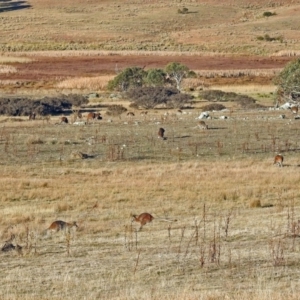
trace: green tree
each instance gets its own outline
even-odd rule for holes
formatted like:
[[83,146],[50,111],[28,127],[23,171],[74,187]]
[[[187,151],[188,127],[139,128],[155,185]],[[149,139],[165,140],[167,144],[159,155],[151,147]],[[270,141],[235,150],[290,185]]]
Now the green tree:
[[279,74],[275,79],[275,83],[278,87],[277,91],[277,95],[280,101],[280,98],[284,100],[289,100],[294,99],[292,100],[300,101],[300,59],[296,59],[296,60],[289,62],[285,67]]
[[150,69],[149,71],[148,69],[147,75],[145,80],[147,84],[147,85],[152,86],[162,86],[165,84],[166,78],[166,73],[161,69]]
[[110,90],[114,90],[125,91],[129,89],[131,87],[138,87],[143,86],[147,73],[143,68],[137,67],[128,67],[119,74],[112,80],[108,82],[108,84],[107,88]]
[[166,67],[165,70],[168,76],[171,81],[171,83],[175,83],[177,89],[180,90],[181,84],[183,79],[189,76],[189,68],[186,66],[182,64],[175,62],[171,62],[173,63],[169,63]]

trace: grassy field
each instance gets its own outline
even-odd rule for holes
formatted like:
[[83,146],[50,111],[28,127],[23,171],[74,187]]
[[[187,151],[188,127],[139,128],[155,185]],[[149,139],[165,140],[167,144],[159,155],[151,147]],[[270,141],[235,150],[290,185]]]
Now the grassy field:
[[[273,54],[283,51],[300,50],[300,44],[298,30],[300,24],[299,11],[299,1],[270,2],[266,0],[260,1],[249,0],[245,1],[219,1],[215,0],[205,1],[119,1],[96,0],[82,1],[76,0],[56,1],[42,0],[18,1],[11,0],[1,3],[0,8],[2,29],[0,33],[1,42],[0,49],[4,51],[64,50],[122,50],[199,51],[217,53],[244,53],[260,55]],[[188,9],[186,14],[177,13],[184,8]],[[263,17],[266,12],[272,13],[270,17]]]
[[[197,118],[206,102],[196,97],[194,107],[183,111],[156,109],[143,116],[137,110],[134,117],[110,117],[105,114],[106,104],[121,104],[129,108],[127,100],[114,100],[104,88],[115,73],[85,73],[73,75],[72,68],[78,70],[75,57],[96,55],[109,57],[121,53],[125,56],[140,54],[173,57],[180,54],[218,56],[246,55],[277,56],[299,55],[299,1],[272,2],[268,0],[144,1],[73,0],[57,1],[41,0],[19,1],[9,0],[0,2],[0,71],[3,75],[0,88],[3,96],[42,97],[54,94],[100,92],[100,98],[91,99],[89,109],[94,105],[102,106],[103,120],[84,125],[60,124],[60,116],[30,121],[24,117],[0,116],[0,241],[1,247],[14,235],[13,246],[20,245],[22,250],[0,251],[0,299],[169,299],[176,300],[263,299],[299,299],[300,174],[299,137],[300,131],[299,122],[290,111],[273,110],[275,89],[270,79],[279,72],[278,67],[253,68],[230,68],[195,70],[200,77],[183,82],[184,89],[195,88],[196,94],[200,87],[250,95],[267,108],[260,110],[243,110],[235,103],[226,102],[227,111],[210,112],[211,119],[205,120],[209,130],[197,129]],[[79,229],[48,235],[46,230],[54,220],[76,221]],[[31,71],[36,77],[29,80],[20,65],[29,67],[38,59],[47,58],[48,74],[44,69]],[[139,231],[139,224],[131,221],[131,214],[151,213],[155,219]],[[65,61],[68,56],[74,57],[74,63],[69,59],[68,72],[60,74],[50,68],[56,60]],[[284,164],[281,169],[273,164],[274,156],[279,153],[284,156]],[[165,129],[165,140],[158,139],[157,132],[161,126]],[[177,12],[185,7],[189,10],[185,15]],[[271,12],[273,16],[263,17],[264,12]],[[43,71],[53,78],[43,78]],[[229,86],[227,76],[234,84]],[[69,119],[74,117],[65,112]]]
[[[207,121],[208,131],[195,128],[200,110],[186,110],[181,116],[171,111],[166,117],[164,110],[152,111],[146,118],[137,113],[131,120],[125,116],[108,121],[107,115],[103,120],[85,126],[57,125],[59,117],[52,117],[49,121],[41,120],[30,121],[20,118],[2,118],[0,130],[1,150],[1,205],[0,237],[4,243],[13,233],[16,237],[15,243],[22,246],[22,252],[12,251],[1,254],[1,299],[172,299],[283,299],[297,299],[299,287],[299,241],[299,162],[298,121],[287,111],[285,120],[280,118],[281,111],[242,111],[233,105],[230,111],[212,114],[212,119]],[[48,237],[43,232],[54,220],[78,221],[79,229],[68,234],[58,233]],[[138,232],[139,224],[131,222],[130,213],[149,212],[158,218]],[[273,156],[280,151],[284,156],[284,168],[273,166]],[[158,139],[156,133],[160,126],[166,129],[166,140]],[[160,217],[178,220],[172,223],[160,221]],[[78,151],[89,155],[86,159],[78,158]],[[219,119],[223,114],[229,117],[225,120]]]

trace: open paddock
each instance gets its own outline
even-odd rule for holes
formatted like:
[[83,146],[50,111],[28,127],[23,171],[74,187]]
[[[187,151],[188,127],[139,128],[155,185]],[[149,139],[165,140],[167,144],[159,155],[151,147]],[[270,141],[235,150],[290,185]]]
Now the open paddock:
[[[0,236],[3,242],[13,234],[22,251],[1,252],[1,299],[163,299],[271,299],[282,299],[283,291],[286,299],[297,299],[299,287],[299,183],[299,124],[290,111],[243,111],[233,108],[229,111],[210,113],[212,119],[205,120],[209,130],[197,129],[199,110],[185,110],[179,115],[172,111],[158,110],[142,115],[136,111],[130,120],[125,114],[111,120],[104,114],[102,120],[81,126],[70,124],[55,124],[59,117],[53,117],[49,120],[28,120],[24,118],[1,118],[0,128],[1,198]],[[77,221],[77,230],[45,236],[43,233],[54,220]],[[131,214],[139,214],[144,212],[152,213],[154,220],[138,232],[139,224],[131,222]],[[283,168],[273,165],[274,155],[280,152],[284,157]],[[162,126],[165,130],[165,139],[158,139],[157,130]],[[159,218],[178,220],[172,223],[160,221]]]

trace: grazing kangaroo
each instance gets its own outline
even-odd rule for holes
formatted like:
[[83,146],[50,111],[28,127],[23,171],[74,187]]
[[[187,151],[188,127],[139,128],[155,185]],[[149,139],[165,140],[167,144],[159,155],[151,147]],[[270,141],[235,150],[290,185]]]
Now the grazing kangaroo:
[[63,123],[68,124],[69,122],[67,117],[63,116],[62,118],[61,116],[61,122],[59,123]]
[[290,111],[294,114],[297,114],[298,112],[298,106],[293,106],[289,108],[292,110]]
[[49,226],[47,230],[46,229],[47,234],[50,233],[61,231],[69,231],[72,227],[78,228],[78,226],[76,222],[68,223],[60,220],[56,220],[58,221],[55,221]]
[[164,132],[165,132],[164,128],[159,128],[158,133],[158,138],[165,139],[164,136]]
[[199,121],[198,124],[197,128],[198,127],[200,129],[207,130],[208,129],[208,125],[203,121]]
[[280,167],[284,166],[283,165],[283,159],[284,159],[282,155],[279,154],[275,156],[274,160],[274,164],[276,164]]
[[[132,220],[133,223],[134,221],[140,223],[141,225],[139,229],[139,231],[143,229],[141,228],[148,223],[152,222],[152,221],[154,218],[151,214],[147,213],[143,213],[139,215],[131,214]],[[175,222],[178,220],[171,220],[167,219],[159,218],[156,217],[155,219],[163,221],[171,222]]]

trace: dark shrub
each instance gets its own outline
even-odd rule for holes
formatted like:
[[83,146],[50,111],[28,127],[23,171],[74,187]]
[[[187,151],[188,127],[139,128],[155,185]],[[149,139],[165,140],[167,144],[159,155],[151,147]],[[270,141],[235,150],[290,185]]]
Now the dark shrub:
[[83,96],[79,95],[63,95],[56,97],[46,97],[39,100],[34,100],[26,98],[12,98],[14,99],[7,98],[0,98],[0,114],[4,114],[12,116],[29,116],[33,112],[43,115],[62,113],[65,109],[69,109],[73,106],[79,106],[88,102],[87,98]]
[[[198,95],[201,97],[206,100],[210,101],[221,102],[231,101],[236,102],[244,109],[250,109],[263,108],[264,106],[257,104],[255,99],[247,95],[235,94],[237,93],[231,92],[225,92],[218,90],[209,90],[207,91],[203,91]],[[213,109],[216,110],[218,109]]]
[[216,103],[212,103],[214,104],[209,104],[205,106],[202,107],[202,111],[219,111],[227,108],[224,105]]
[[131,101],[137,106],[147,109],[151,109],[159,105],[163,104],[171,108],[179,108],[184,106],[188,102],[193,98],[190,95],[181,93],[178,89],[171,87],[141,87],[139,88],[130,89],[126,94],[127,98]]
[[221,102],[234,101],[234,98],[238,95],[236,94],[231,92],[227,93],[223,91],[219,90],[209,90],[205,91],[201,91],[198,96],[208,101]]
[[263,13],[264,18],[265,17],[268,17],[276,15],[275,11],[274,13],[273,13],[269,11],[267,11]]
[[122,113],[127,111],[127,109],[121,105],[112,105],[107,108],[106,114],[110,116],[117,116],[122,114]]

